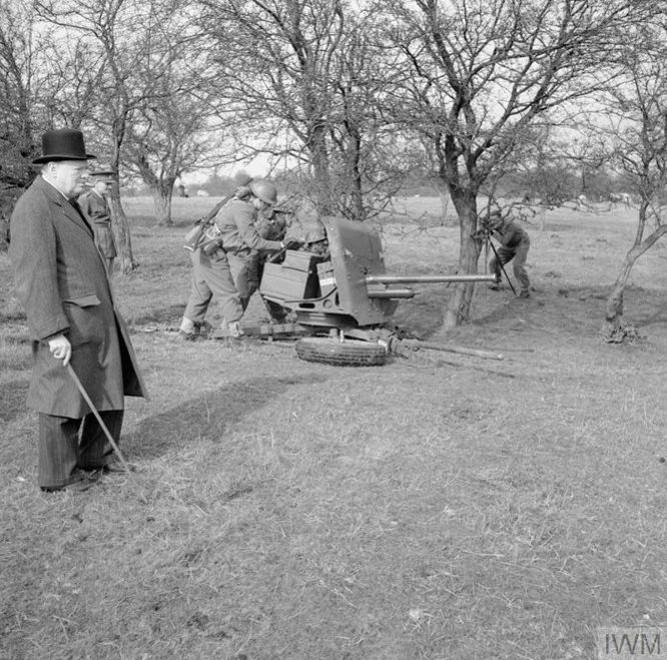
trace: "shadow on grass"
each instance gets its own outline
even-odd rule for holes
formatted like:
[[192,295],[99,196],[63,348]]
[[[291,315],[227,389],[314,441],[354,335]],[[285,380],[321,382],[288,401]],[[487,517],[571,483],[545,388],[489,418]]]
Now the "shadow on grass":
[[173,449],[177,449],[188,443],[204,439],[220,441],[226,429],[240,422],[249,413],[265,405],[292,385],[317,384],[328,380],[323,375],[305,374],[300,376],[286,377],[255,378],[231,384],[216,391],[204,393],[201,397],[188,400],[162,413],[142,420],[137,429],[127,437],[126,442],[136,448],[136,453],[143,458],[156,458]]
[[634,320],[639,327],[647,326],[657,324],[667,324],[667,309],[658,309],[654,313],[643,316],[637,315]]
[[26,413],[26,397],[29,384],[27,380],[15,380],[0,384],[0,421],[7,422],[11,421],[20,415]]
[[401,302],[392,318],[392,322],[398,327],[410,334],[423,340],[427,339],[441,328],[443,321],[445,305],[450,294],[446,287],[437,288],[433,287],[414,287],[416,294],[414,298]]

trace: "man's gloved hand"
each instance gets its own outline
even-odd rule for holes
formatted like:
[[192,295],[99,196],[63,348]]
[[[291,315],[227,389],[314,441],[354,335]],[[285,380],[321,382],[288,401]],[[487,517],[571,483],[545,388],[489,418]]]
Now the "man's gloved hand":
[[295,238],[288,238],[290,239],[285,239],[282,243],[284,249],[290,250],[294,250],[298,249],[304,245],[303,241]]
[[48,340],[49,350],[51,354],[54,358],[63,360],[63,366],[65,367],[69,364],[72,354],[71,343],[62,333]]

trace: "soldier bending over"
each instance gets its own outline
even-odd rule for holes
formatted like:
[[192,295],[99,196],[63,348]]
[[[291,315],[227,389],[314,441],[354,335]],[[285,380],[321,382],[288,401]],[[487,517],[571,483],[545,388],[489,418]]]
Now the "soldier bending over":
[[530,240],[527,232],[513,221],[502,217],[497,211],[491,214],[491,233],[500,243],[497,253],[498,258],[494,255],[489,263],[490,269],[494,274],[497,281],[490,287],[495,290],[500,289],[501,279],[501,267],[513,260],[513,269],[515,277],[520,286],[519,297],[526,298],[530,297],[530,282],[525,267],[530,244]]
[[233,337],[242,335],[239,322],[255,288],[254,268],[248,268],[248,263],[258,251],[275,252],[287,247],[282,241],[264,239],[258,232],[255,225],[259,213],[268,213],[277,200],[277,190],[273,184],[264,180],[253,180],[245,187],[239,188],[236,194],[218,213],[214,221],[213,231],[192,254],[193,268],[190,295],[180,327],[180,335],[186,339],[195,339],[204,322],[208,306],[214,294],[218,296],[223,318],[222,329],[228,330]]

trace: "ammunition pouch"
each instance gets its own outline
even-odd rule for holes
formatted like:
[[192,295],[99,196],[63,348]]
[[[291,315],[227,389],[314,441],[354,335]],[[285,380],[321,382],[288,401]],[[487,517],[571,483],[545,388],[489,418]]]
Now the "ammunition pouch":
[[203,253],[210,257],[214,256],[219,251],[222,249],[222,244],[220,239],[213,239],[202,243],[201,248],[200,248]]
[[199,222],[186,234],[185,239],[184,248],[193,252],[198,249],[202,249],[209,256],[222,246],[221,232],[216,225],[212,222],[207,223]]
[[202,238],[204,232],[204,228],[201,224],[197,224],[191,229],[187,233],[184,238],[184,243],[183,247],[187,250],[193,252],[197,249]]

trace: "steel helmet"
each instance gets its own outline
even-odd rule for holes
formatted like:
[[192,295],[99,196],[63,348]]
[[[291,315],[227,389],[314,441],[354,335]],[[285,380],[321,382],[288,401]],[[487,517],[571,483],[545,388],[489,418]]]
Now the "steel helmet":
[[488,223],[489,227],[493,230],[499,230],[504,226],[506,221],[502,214],[499,210],[493,210],[490,214],[488,219]]
[[248,174],[245,170],[240,170],[235,173],[233,178],[237,186],[247,186],[252,180],[252,176]]
[[254,180],[249,183],[250,189],[254,196],[266,203],[272,205],[277,202],[277,189],[275,185],[266,180]]
[[305,243],[308,244],[314,243],[325,240],[327,238],[324,226],[321,222],[316,222],[308,225],[305,232],[304,239]]

